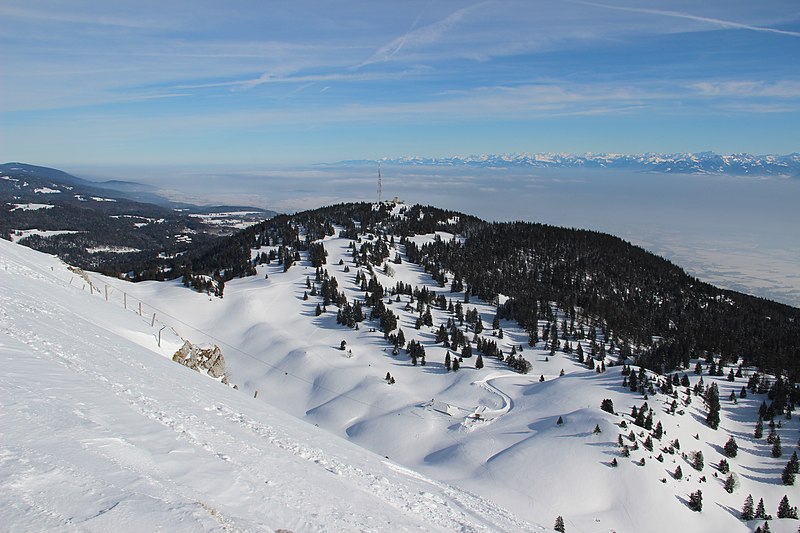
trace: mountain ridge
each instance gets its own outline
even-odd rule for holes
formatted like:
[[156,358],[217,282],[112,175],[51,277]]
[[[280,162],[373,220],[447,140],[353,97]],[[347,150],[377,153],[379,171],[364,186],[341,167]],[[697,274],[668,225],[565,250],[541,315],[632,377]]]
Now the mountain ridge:
[[456,166],[494,168],[526,167],[533,168],[599,168],[670,173],[697,174],[726,174],[740,176],[773,176],[800,177],[800,152],[783,155],[754,155],[746,153],[721,155],[705,150],[705,152],[625,154],[611,153],[585,153],[581,155],[555,152],[466,155],[458,155],[443,157],[427,157],[413,156],[385,157],[375,160],[349,160],[340,162],[344,164],[373,164],[382,163],[412,166]]

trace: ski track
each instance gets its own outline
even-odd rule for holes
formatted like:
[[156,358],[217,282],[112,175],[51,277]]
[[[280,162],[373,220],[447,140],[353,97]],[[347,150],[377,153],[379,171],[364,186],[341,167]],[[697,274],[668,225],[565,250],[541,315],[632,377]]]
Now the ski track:
[[484,405],[479,405],[473,412],[462,421],[462,428],[468,430],[474,429],[476,427],[492,423],[510,412],[513,408],[513,401],[511,397],[495,386],[491,383],[493,380],[512,377],[516,378],[516,375],[499,375],[495,374],[474,382],[472,384],[477,385],[498,396],[502,402],[501,407],[497,409],[489,409]]

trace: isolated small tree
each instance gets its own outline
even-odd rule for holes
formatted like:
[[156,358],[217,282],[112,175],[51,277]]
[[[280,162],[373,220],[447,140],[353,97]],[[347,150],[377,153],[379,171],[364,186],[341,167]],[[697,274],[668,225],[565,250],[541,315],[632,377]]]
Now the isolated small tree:
[[340,350],[344,351],[346,348],[346,344],[347,344],[345,340],[342,340],[340,344]]
[[609,413],[614,414],[614,405],[612,400],[607,398],[601,401],[601,410],[605,411]]
[[738,445],[732,435],[728,440],[724,446],[724,451],[727,457],[733,458],[737,456],[738,450]]
[[699,488],[698,490],[690,494],[689,501],[689,506],[693,511],[698,512],[702,512],[702,492]]
[[555,521],[554,530],[560,533],[565,533],[565,525],[562,516],[558,516]]
[[322,314],[322,310],[319,304],[317,304],[315,310],[315,316],[319,316]]
[[745,521],[754,520],[754,505],[752,495],[748,495],[744,502],[740,517]]
[[458,357],[454,357],[452,363],[452,369],[454,372],[459,370],[460,366],[460,362]]
[[480,355],[479,353],[476,360],[475,367],[477,369],[481,369],[485,366],[484,365],[481,353]]
[[729,493],[733,493],[736,483],[736,481],[733,474],[730,474],[724,483],[724,489]]
[[722,458],[719,463],[718,467],[720,471],[722,474],[726,474],[730,471],[730,467],[728,462],[726,459]]
[[694,453],[692,465],[694,469],[698,471],[702,471],[704,467],[704,458],[701,450]]
[[558,420],[557,421],[557,425],[562,425],[564,422],[562,416],[559,416]]
[[543,375],[540,375],[539,383],[540,382],[544,382],[545,380],[545,379]]
[[[599,424],[596,424],[596,425],[593,431],[594,434],[598,434],[601,433],[601,428],[600,430]],[[791,466],[787,464],[787,467]]]
[[445,367],[448,371],[451,370],[451,358],[449,350],[446,354],[444,362]]
[[673,474],[674,479],[678,480],[682,479],[682,470],[680,465],[678,465],[675,470]]
[[613,458],[610,464],[611,464],[612,467],[616,467],[618,466],[618,462],[616,458]]

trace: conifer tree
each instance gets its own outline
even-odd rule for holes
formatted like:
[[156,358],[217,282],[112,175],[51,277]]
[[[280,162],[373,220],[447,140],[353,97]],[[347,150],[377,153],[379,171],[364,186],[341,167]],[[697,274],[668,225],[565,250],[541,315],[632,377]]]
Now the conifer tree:
[[788,498],[785,494],[780,503],[777,512],[777,518],[785,518],[798,519],[797,507],[792,507],[789,502]]
[[734,490],[736,483],[735,479],[733,474],[730,474],[724,483],[724,488],[728,493],[732,493]]
[[782,453],[781,443],[780,436],[776,435],[774,439],[772,449],[771,451],[772,457],[777,458],[781,457]]
[[745,521],[754,520],[754,515],[753,500],[752,495],[748,494],[748,495],[744,502],[740,517]]
[[699,488],[698,490],[690,494],[689,502],[689,506],[693,511],[698,512],[702,512],[702,492]]
[[479,353],[476,360],[475,367],[477,369],[481,369],[485,366],[484,365],[481,353],[480,355]]
[[716,430],[718,428],[720,421],[720,407],[719,392],[716,383],[712,383],[708,388],[705,395],[705,400],[708,410],[706,421],[711,428]]
[[697,451],[694,455],[692,465],[694,469],[698,471],[702,471],[704,467],[704,459],[702,451]]
[[558,516],[555,521],[554,530],[560,533],[565,533],[565,526],[563,518],[560,516]]
[[795,481],[795,475],[791,461],[786,464],[781,477],[783,485],[794,485]]
[[759,439],[763,437],[763,424],[761,418],[759,418],[757,422],[754,434],[754,438]]
[[766,514],[764,505],[763,498],[760,498],[755,511],[755,516],[753,516],[757,519],[766,519]]
[[448,371],[451,370],[451,358],[450,353],[451,352],[447,351],[444,363],[445,367]]
[[738,450],[738,445],[735,440],[733,436],[731,436],[726,443],[724,447],[724,451],[727,457],[733,458],[737,456]]

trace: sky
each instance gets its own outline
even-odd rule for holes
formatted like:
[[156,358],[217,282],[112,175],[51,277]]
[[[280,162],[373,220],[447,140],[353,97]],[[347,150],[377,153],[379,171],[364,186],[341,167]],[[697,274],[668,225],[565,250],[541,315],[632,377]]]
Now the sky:
[[721,153],[790,153],[800,148],[800,5],[794,0],[712,0],[708,1],[554,0],[458,2],[187,1],[149,2],[2,0],[0,12],[0,160],[59,166],[249,165],[262,167],[410,155],[437,157],[460,154],[531,152],[670,152],[711,150]]

